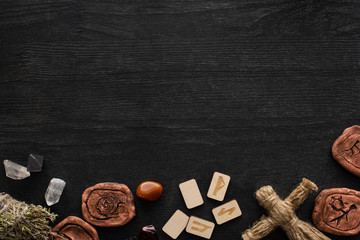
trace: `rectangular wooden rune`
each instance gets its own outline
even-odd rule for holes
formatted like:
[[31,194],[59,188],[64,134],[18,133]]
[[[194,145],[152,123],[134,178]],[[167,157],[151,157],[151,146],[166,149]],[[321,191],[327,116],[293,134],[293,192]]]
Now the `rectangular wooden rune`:
[[186,228],[186,232],[190,233],[194,235],[208,239],[210,239],[213,231],[215,227],[215,225],[214,223],[197,217],[191,216],[189,220],[188,224]]
[[209,188],[207,195],[210,198],[219,201],[223,201],[230,181],[230,176],[218,172],[214,172]]
[[163,227],[162,230],[173,239],[176,239],[186,227],[189,219],[189,217],[181,211],[179,210],[177,210],[167,222]]
[[194,208],[203,204],[204,202],[199,189],[197,183],[195,179],[191,179],[191,180],[179,184],[179,187],[185,202],[187,208],[190,209]]
[[228,202],[213,209],[212,212],[217,223],[217,224],[221,225],[222,224],[238,217],[242,215],[241,209],[240,208],[236,200],[233,200]]

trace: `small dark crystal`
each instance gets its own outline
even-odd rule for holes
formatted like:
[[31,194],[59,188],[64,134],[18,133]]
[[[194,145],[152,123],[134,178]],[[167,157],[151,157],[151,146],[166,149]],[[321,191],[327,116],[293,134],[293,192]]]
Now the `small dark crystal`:
[[41,172],[43,163],[43,156],[31,154],[30,153],[27,165],[27,170],[30,172]]
[[159,239],[155,228],[153,225],[149,225],[142,228],[141,232],[139,233],[138,238],[140,240],[157,240]]

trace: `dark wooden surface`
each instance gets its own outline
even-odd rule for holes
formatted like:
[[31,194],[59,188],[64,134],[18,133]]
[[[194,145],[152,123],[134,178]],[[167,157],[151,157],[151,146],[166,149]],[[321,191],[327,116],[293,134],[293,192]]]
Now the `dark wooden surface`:
[[[330,150],[333,142],[346,127],[359,123],[360,61],[360,4],[358,0],[298,1],[267,0],[215,1],[190,0],[186,1],[81,1],[59,0],[39,1],[29,0],[11,1],[0,1],[0,152],[1,160],[9,159],[25,165],[29,152],[45,155],[44,171],[22,181],[15,181],[5,177],[3,167],[0,171],[0,190],[9,193],[18,199],[39,204],[45,204],[43,195],[51,178],[58,177],[68,182],[61,201],[50,209],[59,215],[57,222],[70,215],[81,216],[80,201],[83,190],[99,182],[113,181],[127,184],[134,193],[138,184],[145,180],[154,180],[164,184],[164,196],[154,204],[135,199],[137,217],[126,226],[112,229],[97,228],[102,240],[125,239],[136,234],[143,225],[154,224],[159,231],[176,209],[213,221],[211,209],[220,204],[205,197],[214,170],[224,172],[232,177],[225,200],[237,199],[243,211],[241,218],[215,228],[212,239],[240,239],[241,233],[263,214],[253,194],[261,186],[271,184],[284,198],[306,177],[317,183],[320,190],[335,187],[346,187],[360,190],[360,179],[345,170],[332,159]],[[193,177],[198,183],[206,204],[193,210],[187,210],[178,189],[178,184]],[[298,210],[299,217],[310,222],[315,193]],[[265,239],[286,239],[285,233],[278,229]],[[200,239],[184,232],[178,239]],[[359,239],[359,237],[330,237],[334,239]],[[160,239],[171,239],[160,231]]]

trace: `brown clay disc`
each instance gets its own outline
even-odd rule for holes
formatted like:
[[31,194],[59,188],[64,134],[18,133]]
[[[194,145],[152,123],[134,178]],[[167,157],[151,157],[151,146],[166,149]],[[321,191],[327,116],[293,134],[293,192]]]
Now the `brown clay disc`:
[[347,170],[355,175],[360,176],[360,126],[356,125],[348,128],[344,130],[344,131],[334,143],[332,147],[332,152],[334,159],[338,162]]
[[108,182],[103,183],[96,184],[96,185],[85,190],[82,196],[82,213],[85,220],[91,224],[96,226],[107,227],[115,227],[124,225],[130,221],[135,216],[135,212],[134,199],[133,195],[127,186],[123,184]]
[[[52,231],[57,233],[62,236],[66,239],[75,240],[99,240],[99,238],[97,232],[91,225],[79,218],[74,216],[69,216],[62,221],[53,228]],[[57,237],[53,240],[64,240],[64,238],[58,237]]]
[[333,188],[324,190],[317,196],[312,216],[314,224],[319,230],[330,233],[335,235],[350,236],[357,235],[360,231],[360,192],[351,189],[343,188]]

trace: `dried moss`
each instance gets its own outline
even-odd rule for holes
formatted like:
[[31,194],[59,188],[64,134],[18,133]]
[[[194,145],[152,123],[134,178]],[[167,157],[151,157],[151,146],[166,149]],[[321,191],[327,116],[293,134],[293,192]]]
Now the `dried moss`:
[[47,240],[52,238],[56,234],[51,232],[51,227],[48,225],[50,221],[53,222],[57,215],[50,212],[50,210],[43,207],[39,205],[27,204],[25,202],[21,202],[14,199],[9,195],[4,193],[0,193],[0,239],[5,240]]

